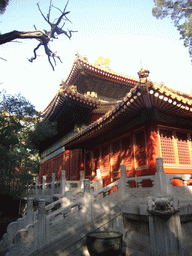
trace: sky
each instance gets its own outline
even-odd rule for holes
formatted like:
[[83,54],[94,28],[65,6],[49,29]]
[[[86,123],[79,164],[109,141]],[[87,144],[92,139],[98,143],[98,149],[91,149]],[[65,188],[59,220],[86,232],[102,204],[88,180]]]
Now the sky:
[[[38,42],[34,40],[19,40],[5,44],[0,46],[0,57],[6,59],[7,61],[0,60],[0,91],[5,89],[7,93],[14,94],[20,93],[28,99],[35,106],[38,111],[42,111],[46,107],[57,92],[59,88],[60,81],[66,79],[71,68],[77,52],[82,56],[86,56],[91,64],[99,57],[109,58],[111,62],[110,67],[112,70],[129,76],[138,78],[137,73],[141,67],[149,69],[150,73],[150,78],[153,82],[160,83],[164,83],[167,87],[175,89],[183,92],[190,93],[192,89],[192,79],[191,81],[192,67],[191,60],[189,56],[188,49],[184,47],[179,34],[170,19],[158,20],[152,16],[153,0],[70,0],[67,9],[69,12],[68,17],[72,23],[66,23],[64,28],[76,31],[70,40],[66,36],[62,35],[52,43],[50,48],[60,56],[62,63],[58,61],[54,72],[52,69],[43,51],[39,51],[39,56],[32,64],[27,60],[33,56],[33,49],[37,46]],[[40,4],[41,9],[45,15],[48,13],[49,4],[49,0],[11,0],[4,14],[0,16],[0,30],[1,34],[9,32],[13,30],[24,31],[29,31],[34,30],[34,24],[39,31],[44,29],[49,30],[49,26],[45,21],[38,10],[36,2]],[[64,0],[52,0],[53,6],[63,9],[66,3]],[[51,14],[52,22],[61,13],[55,8],[53,8]]]

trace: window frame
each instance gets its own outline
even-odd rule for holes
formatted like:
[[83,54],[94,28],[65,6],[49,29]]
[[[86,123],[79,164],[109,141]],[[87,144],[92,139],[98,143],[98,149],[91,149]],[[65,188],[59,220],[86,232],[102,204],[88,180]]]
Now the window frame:
[[[158,125],[158,130],[157,128],[159,141],[160,153],[160,157],[162,157],[163,159],[162,152],[161,139],[160,134],[160,130],[162,130],[171,131],[172,133],[173,140],[173,144],[175,160],[175,164],[170,164],[164,163],[164,166],[168,168],[181,168],[185,169],[192,168],[192,131],[186,129],[182,129],[173,127],[169,127],[161,125]],[[177,134],[175,133],[183,133],[187,135],[187,142],[189,151],[190,163],[191,164],[185,164],[187,165],[181,164],[179,162],[179,155],[177,141]]]

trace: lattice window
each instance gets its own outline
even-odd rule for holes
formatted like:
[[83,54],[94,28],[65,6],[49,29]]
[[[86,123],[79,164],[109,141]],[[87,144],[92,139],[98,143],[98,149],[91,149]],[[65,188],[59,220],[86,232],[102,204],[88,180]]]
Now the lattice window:
[[191,163],[190,158],[190,154],[188,142],[188,138],[187,133],[185,133],[177,132],[176,135],[177,146],[179,162],[180,165],[190,165]]
[[161,129],[160,132],[161,151],[162,155],[163,161],[165,164],[176,164],[175,152],[173,139],[173,135],[172,131],[168,130]]
[[135,142],[135,156],[136,164],[136,168],[146,166],[147,164],[147,154],[146,149],[147,151],[146,145],[145,132],[144,130],[140,130],[135,133],[135,138],[134,136]]
[[122,156],[121,154],[122,160],[122,165],[123,163],[126,167],[126,170],[131,170],[132,168],[132,163],[131,148],[131,137],[129,136],[122,138],[121,142],[122,146]]

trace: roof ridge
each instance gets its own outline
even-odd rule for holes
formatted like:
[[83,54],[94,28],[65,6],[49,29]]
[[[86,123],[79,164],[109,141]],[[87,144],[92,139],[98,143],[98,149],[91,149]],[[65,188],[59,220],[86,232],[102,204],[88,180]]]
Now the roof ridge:
[[133,81],[139,82],[139,79],[133,77],[120,73],[114,71],[110,69],[104,68],[103,66],[99,66],[91,63],[92,62],[89,62],[87,57],[81,57],[79,54],[75,60],[78,61],[78,60],[90,66],[92,66],[92,67],[105,72],[108,73],[110,73],[114,75],[119,76],[130,79],[131,80],[135,80]]

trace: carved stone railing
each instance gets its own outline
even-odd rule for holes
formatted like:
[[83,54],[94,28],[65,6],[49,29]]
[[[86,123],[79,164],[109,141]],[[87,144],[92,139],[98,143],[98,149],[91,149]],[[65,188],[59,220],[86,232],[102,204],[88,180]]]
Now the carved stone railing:
[[[98,179],[94,182],[85,179],[83,182],[83,191],[80,198],[74,202],[65,197],[61,198],[61,199],[46,206],[46,200],[43,199],[39,200],[38,207],[38,211],[34,213],[34,211],[30,222],[26,222],[22,225],[20,229],[15,229],[11,231],[12,235],[8,241],[5,234],[4,241],[1,241],[1,248],[8,249],[9,246],[9,253],[12,255],[23,255],[21,254],[27,255],[47,244],[55,240],[64,234],[64,232],[68,232],[71,227],[84,225],[89,222],[94,218],[106,213],[106,207],[103,207],[107,201],[108,209],[110,213],[110,208],[108,203],[115,205],[119,197],[117,192],[119,189],[119,180],[97,191],[102,186],[101,179],[98,173]],[[112,198],[112,194],[116,195],[116,199],[112,202],[108,197]],[[115,187],[115,193],[112,193]],[[27,242],[27,249],[25,246]]]
[[[163,162],[161,158],[158,158],[156,163],[157,169],[156,174],[152,176],[132,177],[130,178],[126,177],[126,169],[124,165],[120,166],[121,174],[121,178],[105,187],[102,187],[102,181],[100,173],[100,170],[97,170],[98,179],[92,183],[90,180],[84,179],[79,190],[76,191],[72,197],[69,191],[63,190],[64,197],[46,206],[46,201],[43,199],[39,200],[38,211],[29,214],[31,220],[26,222],[20,227],[8,232],[8,234],[0,244],[9,250],[10,255],[27,255],[54,241],[62,236],[67,235],[70,230],[79,230],[80,227],[84,226],[105,215],[110,215],[112,208],[121,205],[127,205],[127,208],[121,208],[127,211],[136,214],[143,214],[148,215],[152,213],[155,214],[158,210],[158,205],[166,204],[170,204],[170,211],[173,212],[178,210],[178,206],[173,197],[177,193],[178,198],[181,194],[181,201],[188,197],[188,191],[191,191],[191,186],[186,186],[189,175],[165,175],[163,168]],[[182,187],[172,187],[172,179],[182,179],[184,186]],[[13,235],[8,238],[11,231]],[[23,249],[26,254],[21,254]],[[151,186],[146,187],[147,183]],[[42,186],[46,186],[44,182]]]
[[67,191],[69,195],[69,192],[73,193],[73,192],[78,190],[82,190],[83,187],[84,171],[81,171],[80,174],[80,180],[72,181],[67,181],[66,178],[66,173],[65,171],[61,171],[61,180],[59,181],[55,181],[55,173],[52,173],[52,181],[49,183],[46,182],[46,176],[43,176],[42,184],[38,184],[38,179],[37,177],[36,182],[34,185],[30,185],[29,187],[29,191],[28,192],[29,196],[33,197],[37,199],[44,198],[48,198],[52,199],[54,197],[52,196],[63,197]]
[[25,229],[28,225],[33,224],[36,219],[37,213],[38,212],[34,213],[33,202],[33,198],[28,198],[27,203],[27,211],[26,215],[16,221],[13,222],[8,225],[7,230],[2,239],[0,242],[0,251],[1,251],[11,246],[17,234],[20,230]]

